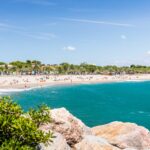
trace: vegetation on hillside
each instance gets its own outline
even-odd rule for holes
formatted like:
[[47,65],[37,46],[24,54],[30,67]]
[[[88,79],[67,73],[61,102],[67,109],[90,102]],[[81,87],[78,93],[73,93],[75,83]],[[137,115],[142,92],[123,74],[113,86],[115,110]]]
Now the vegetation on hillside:
[[49,123],[51,120],[49,112],[49,108],[46,106],[42,106],[40,107],[36,110],[32,109],[26,114],[24,114],[22,108],[8,97],[1,97],[0,100],[0,150],[35,150],[36,146],[40,143],[46,143],[51,142],[53,136],[51,132],[47,133],[42,132],[44,131],[39,130],[39,126],[43,123]]
[[76,65],[67,63],[56,64],[52,65],[48,64],[43,64],[39,61],[33,60],[35,61],[27,60],[26,62],[18,61],[16,61],[8,63],[0,62],[0,75],[10,75],[14,74],[25,75],[47,74],[72,74],[76,75],[85,74],[103,74],[107,75],[118,74],[132,74],[139,73],[143,74],[150,73],[150,66],[133,65],[129,66],[124,66],[120,67],[112,65],[106,66],[97,66],[93,64],[81,63],[80,65]]

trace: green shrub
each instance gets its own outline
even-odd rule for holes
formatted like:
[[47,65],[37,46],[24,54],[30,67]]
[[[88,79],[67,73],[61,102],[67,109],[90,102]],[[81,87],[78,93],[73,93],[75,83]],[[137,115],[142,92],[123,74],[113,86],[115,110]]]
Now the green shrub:
[[44,123],[48,123],[51,122],[50,113],[49,109],[50,110],[46,105],[41,105],[43,106],[38,106],[38,109],[37,110],[33,109],[30,109],[29,114],[31,116],[32,120],[38,127],[42,124]]
[[0,150],[31,150],[35,149],[38,144],[41,143],[46,143],[51,142],[53,135],[51,132],[47,133],[45,133],[37,128],[43,123],[48,123],[51,121],[49,108],[46,106],[39,106],[37,110],[31,109],[28,114],[24,114],[22,109],[19,105],[15,103],[8,97],[4,97],[0,98]]

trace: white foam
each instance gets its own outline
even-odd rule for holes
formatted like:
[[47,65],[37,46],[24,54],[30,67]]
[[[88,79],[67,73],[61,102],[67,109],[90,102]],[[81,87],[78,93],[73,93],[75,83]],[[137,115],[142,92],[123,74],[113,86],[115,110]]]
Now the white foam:
[[8,93],[12,93],[19,92],[27,91],[40,88],[46,87],[48,86],[42,86],[44,87],[38,86],[36,87],[29,88],[19,89],[0,89],[0,95]]
[[20,92],[30,90],[32,89],[0,89],[0,94],[9,93],[16,92]]
[[142,80],[134,79],[136,80],[130,79],[132,80],[126,80],[121,82],[141,82],[150,81],[148,80]]
[[144,80],[130,80],[133,82],[142,82],[146,80]]

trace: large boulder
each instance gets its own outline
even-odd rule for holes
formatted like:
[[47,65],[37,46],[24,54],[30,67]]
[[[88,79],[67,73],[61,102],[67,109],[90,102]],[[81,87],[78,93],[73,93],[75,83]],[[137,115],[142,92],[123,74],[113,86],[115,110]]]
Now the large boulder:
[[150,149],[150,135],[149,130],[148,130],[145,128],[132,123],[114,122],[112,122],[112,123],[100,126],[99,126],[92,128],[92,132],[93,134],[102,138],[105,138],[109,143],[118,147],[118,148],[125,149],[125,148],[128,149],[128,148],[140,150],[146,150]]
[[65,139],[61,134],[57,133],[54,134],[55,138],[53,138],[53,142],[46,145],[42,143],[38,145],[37,150],[71,150],[71,149],[67,143]]
[[85,137],[80,143],[76,144],[74,148],[76,149],[74,150],[120,150],[120,149],[114,146],[109,144],[110,143],[106,142],[108,141],[102,138],[90,135],[89,136],[85,136]]
[[51,113],[52,123],[45,125],[44,125],[40,127],[42,130],[47,130],[45,131],[51,130],[55,132],[57,132],[63,135],[69,145],[72,146],[77,143],[78,143],[82,140],[84,135],[87,135],[92,134],[91,129],[88,127],[81,121],[75,117],[64,108],[59,108],[61,109],[55,109],[51,110]]

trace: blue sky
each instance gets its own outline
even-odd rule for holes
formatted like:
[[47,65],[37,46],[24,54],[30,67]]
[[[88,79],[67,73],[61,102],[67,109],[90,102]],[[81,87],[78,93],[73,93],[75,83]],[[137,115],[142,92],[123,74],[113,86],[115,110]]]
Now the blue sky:
[[0,53],[1,55],[0,60],[9,62],[10,61],[15,60],[38,59],[45,63],[56,63],[67,62],[77,64],[84,62],[100,65],[126,65],[135,64],[150,65],[150,0],[0,0]]

